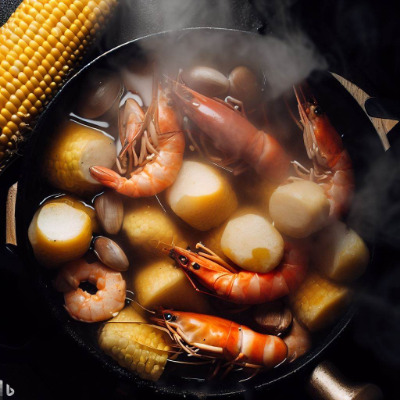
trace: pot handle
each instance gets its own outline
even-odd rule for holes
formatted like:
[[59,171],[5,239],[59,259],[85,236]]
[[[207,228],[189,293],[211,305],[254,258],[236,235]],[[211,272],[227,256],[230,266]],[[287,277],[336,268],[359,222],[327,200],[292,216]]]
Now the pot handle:
[[383,394],[379,387],[373,384],[352,384],[344,380],[343,377],[330,361],[323,361],[313,371],[307,386],[307,391],[314,400],[383,400]]
[[381,140],[383,146],[385,150],[389,150],[390,144],[387,135],[398,123],[399,121],[395,119],[381,118],[375,117],[369,114],[366,105],[372,97],[360,88],[354,84],[338,74],[332,73],[332,76],[339,81],[342,86],[344,87],[360,106],[370,120]]

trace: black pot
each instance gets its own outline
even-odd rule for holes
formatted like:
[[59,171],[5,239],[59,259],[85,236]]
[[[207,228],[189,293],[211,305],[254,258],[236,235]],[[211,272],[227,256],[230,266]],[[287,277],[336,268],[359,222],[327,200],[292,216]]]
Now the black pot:
[[[355,310],[355,304],[328,330],[318,335],[313,349],[305,356],[290,364],[281,366],[265,374],[260,374],[249,381],[241,383],[229,378],[221,382],[192,382],[176,376],[167,376],[156,383],[145,381],[121,367],[113,360],[102,352],[97,345],[97,326],[83,324],[72,320],[64,309],[62,296],[54,290],[51,284],[51,275],[36,262],[27,235],[27,231],[33,215],[46,193],[46,184],[40,172],[42,152],[65,111],[71,108],[75,99],[74,94],[87,73],[95,67],[104,66],[111,68],[126,59],[146,57],[149,52],[159,57],[174,57],[177,48],[185,46],[185,58],[189,60],[200,51],[222,61],[229,47],[229,62],[237,65],[244,62],[256,65],[267,70],[268,56],[264,51],[262,37],[248,32],[211,28],[201,28],[156,34],[129,42],[103,54],[87,65],[66,83],[41,116],[25,147],[22,171],[18,186],[16,221],[18,252],[24,268],[28,270],[32,283],[48,305],[55,321],[88,357],[92,357],[110,373],[142,393],[149,393],[182,398],[186,397],[232,397],[252,393],[263,393],[280,384],[286,384],[311,371],[321,359],[324,353],[338,338],[350,322]],[[364,238],[374,256],[376,222],[366,209],[363,195],[372,182],[367,183],[371,173],[371,167],[384,153],[380,140],[370,122],[358,105],[348,93],[329,73],[320,71],[309,76],[308,81],[319,101],[341,133],[345,146],[353,161],[356,180],[356,192],[352,207],[346,222]],[[196,48],[186,45],[196,39]]]

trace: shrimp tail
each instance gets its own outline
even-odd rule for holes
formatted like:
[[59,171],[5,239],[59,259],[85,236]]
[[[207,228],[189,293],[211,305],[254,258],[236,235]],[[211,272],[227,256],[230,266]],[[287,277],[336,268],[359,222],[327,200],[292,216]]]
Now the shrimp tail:
[[127,178],[122,177],[116,172],[108,168],[100,166],[93,166],[89,168],[91,176],[103,185],[111,188],[117,190],[120,188],[123,182]]

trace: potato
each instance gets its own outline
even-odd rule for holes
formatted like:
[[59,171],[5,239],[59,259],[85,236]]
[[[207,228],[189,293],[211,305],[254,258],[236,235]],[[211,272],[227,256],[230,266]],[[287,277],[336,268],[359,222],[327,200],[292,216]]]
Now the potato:
[[178,246],[186,248],[188,244],[183,231],[178,226],[173,219],[163,212],[158,204],[147,204],[141,201],[135,201],[130,204],[125,212],[122,226],[122,230],[128,239],[129,243],[137,250],[153,253],[155,252],[154,246],[157,241],[169,244],[173,243]]
[[92,194],[102,188],[101,184],[91,177],[89,167],[96,165],[112,168],[115,162],[116,156],[116,148],[114,144],[114,140],[104,134],[100,131],[71,121],[67,121],[61,128],[47,150],[44,158],[43,173],[52,185],[60,189],[79,194]]
[[39,262],[48,267],[53,267],[65,262],[79,258],[88,250],[92,237],[92,223],[90,218],[87,213],[64,203],[57,202],[43,205],[35,214],[28,229],[28,236],[34,252],[35,256]]
[[100,225],[96,215],[94,208],[90,206],[83,201],[74,196],[66,195],[61,196],[57,197],[48,200],[45,204],[52,203],[59,203],[57,202],[65,203],[79,210],[86,212],[90,218],[92,223],[92,231],[100,234],[101,230]]
[[313,248],[312,261],[314,266],[323,274],[329,278],[339,282],[349,282],[361,276],[365,270],[369,262],[370,257],[368,249],[361,237],[354,231],[346,226],[346,224],[340,221],[336,221],[317,233]]
[[175,267],[174,262],[167,258],[163,258],[151,262],[141,267],[139,271],[132,272],[132,286],[133,290],[136,295],[136,300],[142,305],[147,308],[154,309],[161,306],[165,308],[172,308],[176,310],[204,313],[210,312],[205,295],[196,291],[182,270]]
[[317,184],[313,182],[304,180],[296,180],[294,182],[278,187],[271,196],[269,204],[269,212],[276,228],[283,233],[294,238],[304,238],[317,231],[323,227],[327,222],[329,216],[330,206],[329,202],[322,188]]
[[269,221],[263,216],[259,214],[245,210],[234,215],[227,223],[221,238],[221,246],[222,250],[227,257],[242,268],[251,271],[263,273],[270,271],[278,265],[282,259],[284,247],[284,242],[282,237]]
[[289,300],[293,311],[298,319],[311,331],[316,331],[324,328],[330,325],[340,316],[350,299],[350,291],[347,287],[336,284],[322,277],[318,272],[311,271],[297,290],[293,293],[289,295]]
[[184,161],[180,171],[176,180],[167,192],[167,201],[172,210],[182,219],[191,226],[199,230],[206,231],[219,225],[230,216],[237,206],[237,198],[229,183],[218,170],[208,165],[199,162],[191,161]]

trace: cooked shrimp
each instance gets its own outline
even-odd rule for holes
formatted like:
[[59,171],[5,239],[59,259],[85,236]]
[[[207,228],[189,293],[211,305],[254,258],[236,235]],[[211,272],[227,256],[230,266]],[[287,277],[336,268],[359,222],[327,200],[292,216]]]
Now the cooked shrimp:
[[[108,268],[99,262],[88,263],[83,259],[72,261],[63,266],[58,275],[55,284],[56,288],[60,291],[64,292],[65,307],[71,317],[77,320],[85,322],[96,322],[106,320],[116,315],[125,305],[126,287],[125,281],[120,273]],[[98,291],[94,294],[90,294],[79,287],[80,283],[86,281],[96,285]]]
[[194,357],[207,358],[221,358],[226,360],[230,366],[236,365],[258,369],[265,368],[272,368],[283,362],[287,355],[287,347],[283,340],[275,336],[258,333],[243,325],[216,316],[162,309],[151,319],[159,325],[167,328],[171,335],[184,351]]
[[[311,101],[302,101],[296,88],[295,93],[302,125],[304,129],[303,133],[305,146],[308,156],[313,163],[313,168],[308,170],[296,162],[293,162],[300,177],[313,180],[320,184],[323,189],[331,205],[330,214],[337,217],[343,214],[349,206],[354,187],[354,176],[351,159],[348,153],[344,147],[339,133],[335,130],[326,114],[317,103],[315,99]],[[299,92],[303,94],[302,87]]]
[[[156,195],[171,185],[175,180],[182,164],[185,145],[185,139],[176,115],[174,110],[170,105],[165,92],[158,90],[158,98],[154,121],[156,128],[158,145],[154,149],[149,140],[142,142],[142,146],[148,146],[152,152],[152,155],[143,160],[139,157],[138,161],[139,165],[131,174],[129,180],[116,172],[107,168],[99,166],[91,166],[90,171],[91,175],[102,184],[111,188],[124,195],[131,197],[144,197]],[[128,118],[126,129],[133,133],[127,135],[128,146],[132,146],[139,132],[144,132],[148,125],[149,136],[151,135],[153,121],[150,118],[146,123],[146,118],[137,111],[134,118]],[[138,129],[140,119],[142,119],[142,129]],[[131,127],[129,124],[135,124]],[[122,150],[125,152],[126,148]]]
[[259,175],[272,181],[280,183],[287,177],[290,164],[290,158],[278,141],[271,135],[256,128],[251,122],[235,109],[224,103],[203,95],[177,82],[173,88],[174,99],[185,115],[196,124],[203,134],[212,140],[215,147],[227,155],[230,160],[241,161],[252,167]]
[[268,273],[260,273],[242,270],[238,271],[221,259],[214,253],[198,242],[196,247],[205,251],[196,253],[190,250],[174,246],[163,245],[162,251],[168,254],[186,274],[191,281],[193,278],[209,291],[208,293],[229,301],[240,304],[259,304],[280,298],[290,293],[298,287],[305,277],[308,267],[308,258],[307,249],[298,242],[294,241],[285,243],[284,255],[278,267]]

